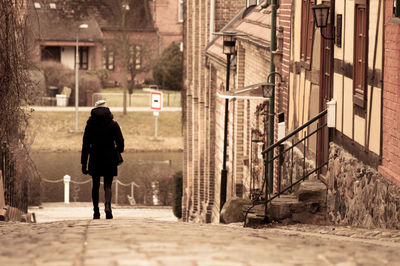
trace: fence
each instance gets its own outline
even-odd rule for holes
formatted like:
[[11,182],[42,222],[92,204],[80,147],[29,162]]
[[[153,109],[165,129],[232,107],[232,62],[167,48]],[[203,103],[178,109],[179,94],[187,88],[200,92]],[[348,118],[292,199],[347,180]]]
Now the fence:
[[[70,204],[70,183],[73,184],[78,185],[75,187],[79,188],[79,185],[87,184],[92,182],[92,178],[82,181],[73,181],[69,175],[65,175],[62,179],[52,180],[47,179],[43,178],[42,179],[43,182],[52,183],[57,183],[64,182],[64,203],[68,204],[69,202]],[[131,188],[131,194],[127,196],[130,205],[136,205],[136,202],[134,194],[134,187],[140,187],[136,183],[132,181],[132,182],[126,184],[118,180],[113,180],[113,182],[115,189],[115,204],[118,204],[119,192],[119,186],[126,186],[124,187],[130,186]],[[75,197],[75,202],[77,198],[75,195],[73,195],[73,199]],[[101,182],[100,183],[104,185],[104,184],[105,183]]]

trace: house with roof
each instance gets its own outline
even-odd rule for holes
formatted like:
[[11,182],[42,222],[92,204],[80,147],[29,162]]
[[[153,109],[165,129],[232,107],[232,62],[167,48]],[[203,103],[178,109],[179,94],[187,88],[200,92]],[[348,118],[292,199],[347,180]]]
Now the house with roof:
[[[71,0],[66,1],[54,0],[30,0],[27,7],[27,29],[30,37],[28,42],[33,61],[39,64],[43,61],[50,60],[59,62],[72,69],[76,66],[76,47],[79,46],[79,69],[93,71],[104,69],[109,72],[109,82],[121,83],[123,76],[123,60],[127,58],[129,70],[133,70],[134,75],[128,75],[128,80],[133,77],[136,83],[143,83],[145,79],[152,79],[150,66],[152,59],[156,57],[166,45],[173,41],[179,42],[181,37],[181,24],[178,20],[178,2],[170,3],[176,7],[176,22],[161,30],[162,33],[168,29],[173,38],[165,40],[157,26],[165,22],[163,18],[155,19],[153,14],[156,10],[154,3],[144,0],[133,0],[93,1]],[[127,47],[125,52],[122,50],[124,37],[127,41]],[[159,13],[163,12],[163,5],[156,11]]]

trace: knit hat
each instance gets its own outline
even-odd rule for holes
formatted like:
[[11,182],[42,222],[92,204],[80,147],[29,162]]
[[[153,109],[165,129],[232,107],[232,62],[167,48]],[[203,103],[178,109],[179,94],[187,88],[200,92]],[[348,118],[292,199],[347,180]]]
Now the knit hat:
[[106,101],[104,100],[99,100],[95,103],[95,107],[106,107]]

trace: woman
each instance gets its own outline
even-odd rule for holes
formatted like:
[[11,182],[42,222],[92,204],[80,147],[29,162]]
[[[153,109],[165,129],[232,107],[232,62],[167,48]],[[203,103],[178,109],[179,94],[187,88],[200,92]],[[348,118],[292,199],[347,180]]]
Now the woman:
[[[104,100],[96,101],[95,107],[92,111],[87,123],[83,137],[83,141],[81,158],[82,170],[82,174],[90,174],[92,177],[92,198],[94,210],[93,219],[100,219],[100,214],[98,205],[99,197],[100,177],[104,176],[105,207],[106,219],[112,219],[113,217],[111,208],[112,190],[111,188],[113,179],[118,173],[117,165],[120,163],[118,151],[121,154],[124,150],[124,141],[121,130],[117,122],[113,120],[113,116],[106,104]],[[88,169],[87,167],[88,157],[89,159]]]

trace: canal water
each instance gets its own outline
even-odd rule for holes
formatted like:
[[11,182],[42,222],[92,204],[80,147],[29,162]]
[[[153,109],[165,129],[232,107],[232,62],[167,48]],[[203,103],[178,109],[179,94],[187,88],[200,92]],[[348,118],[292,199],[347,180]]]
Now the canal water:
[[[183,169],[183,152],[126,152],[122,154],[124,160],[123,164],[118,167],[118,192],[116,190],[116,183],[113,184],[113,202],[124,205],[129,205],[136,201],[136,204],[153,205],[154,189],[158,190],[158,205],[170,205],[172,197],[172,178],[174,174]],[[62,180],[65,175],[71,176],[70,195],[70,202],[87,202],[91,201],[91,182],[84,182],[91,180],[90,176],[81,174],[80,152],[44,152],[33,152],[31,155],[34,162],[41,177],[41,185],[36,187],[41,190],[41,202],[64,202],[64,184]],[[103,186],[100,186],[100,201],[104,200]],[[78,184],[74,182],[85,183],[83,184]]]

